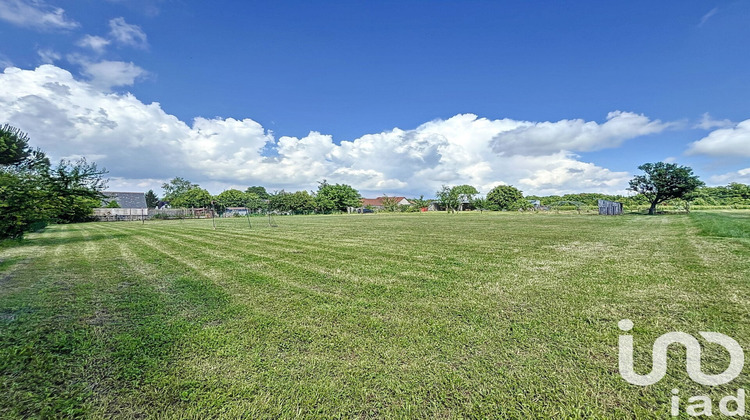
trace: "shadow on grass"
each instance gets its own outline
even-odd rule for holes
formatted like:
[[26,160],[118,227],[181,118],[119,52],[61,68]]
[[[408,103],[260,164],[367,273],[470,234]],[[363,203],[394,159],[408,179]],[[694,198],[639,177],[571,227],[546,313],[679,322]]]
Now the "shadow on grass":
[[52,246],[99,241],[117,239],[124,239],[130,237],[130,234],[122,233],[107,233],[105,234],[92,234],[88,236],[77,235],[70,237],[49,236],[45,235],[31,238],[26,238],[20,241],[17,241],[19,245]]
[[658,211],[652,215],[648,214],[648,211],[628,211],[624,213],[624,215],[637,216],[659,217],[672,216],[682,216],[690,214],[684,211]]

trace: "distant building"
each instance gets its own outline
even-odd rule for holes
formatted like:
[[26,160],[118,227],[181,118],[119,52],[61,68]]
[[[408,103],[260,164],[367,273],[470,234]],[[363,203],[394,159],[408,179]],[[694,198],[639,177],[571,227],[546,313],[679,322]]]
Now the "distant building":
[[122,209],[131,208],[136,208],[138,209],[147,208],[145,193],[131,192],[116,192],[106,191],[102,193],[105,197],[102,201],[103,207],[106,207],[110,202],[115,201]]
[[412,205],[405,197],[389,197],[383,196],[385,197],[378,197],[374,199],[362,198],[362,207],[365,208],[369,206],[374,209],[384,209],[384,200],[389,199],[394,201],[398,205]]
[[[457,211],[462,211],[473,210],[474,208],[471,201],[468,196],[464,195],[460,195],[458,201],[458,208],[454,209]],[[437,200],[431,200],[428,205],[427,211],[446,211],[447,209],[444,204]]]
[[407,206],[412,204],[404,197],[399,197],[395,196],[393,197],[385,196],[382,197],[373,198],[365,198],[361,199],[361,206],[357,208],[350,208],[349,212],[363,213],[366,210],[383,210],[385,206],[384,205],[384,200],[393,200],[397,206]]
[[227,207],[222,215],[222,217],[247,216],[250,212],[248,208],[244,207]]
[[[105,197],[102,201],[102,207],[94,209],[93,216],[102,221],[137,220],[148,217],[148,211],[144,192],[120,192],[106,191],[102,193]],[[106,206],[115,201],[119,207],[114,208]]]

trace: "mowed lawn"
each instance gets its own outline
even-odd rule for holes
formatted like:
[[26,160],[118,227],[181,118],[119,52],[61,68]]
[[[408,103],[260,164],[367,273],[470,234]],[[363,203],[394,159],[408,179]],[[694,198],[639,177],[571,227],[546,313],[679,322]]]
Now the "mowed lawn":
[[[715,331],[729,335],[750,351],[750,211],[665,216],[490,213],[311,216],[276,217],[277,227],[269,227],[265,219],[220,219],[215,231],[210,220],[101,223],[54,226],[19,243],[0,245],[0,418],[34,417],[282,418],[457,418],[633,418],[668,417],[672,387],[684,397],[701,394],[712,396],[715,409],[722,396],[750,386],[746,370],[732,383],[711,389],[691,382],[685,371],[685,351],[677,346],[670,350],[670,367],[666,379],[647,388],[628,384],[618,375],[618,320],[633,319],[637,372],[650,371],[653,339],[669,331]],[[720,346],[704,344],[703,370],[715,373],[725,370],[729,359]]]

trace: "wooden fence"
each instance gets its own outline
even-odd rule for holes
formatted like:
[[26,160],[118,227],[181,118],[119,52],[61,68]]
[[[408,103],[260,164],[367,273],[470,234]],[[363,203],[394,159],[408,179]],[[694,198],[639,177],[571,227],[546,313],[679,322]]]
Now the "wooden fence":
[[210,209],[204,208],[180,208],[158,209],[122,208],[94,208],[92,216],[100,221],[139,221],[151,219],[181,219],[204,218],[211,218],[213,214]]
[[93,216],[100,221],[139,221],[148,218],[148,210],[144,208],[95,208],[93,211]]

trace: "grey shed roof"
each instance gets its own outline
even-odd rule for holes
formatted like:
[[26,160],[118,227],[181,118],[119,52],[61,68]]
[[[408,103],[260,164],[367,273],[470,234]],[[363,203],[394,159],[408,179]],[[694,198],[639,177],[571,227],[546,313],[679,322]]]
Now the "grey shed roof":
[[108,198],[104,199],[105,204],[113,200],[119,204],[121,208],[146,208],[147,206],[145,197],[145,193],[125,192],[114,192],[106,191],[102,193]]

